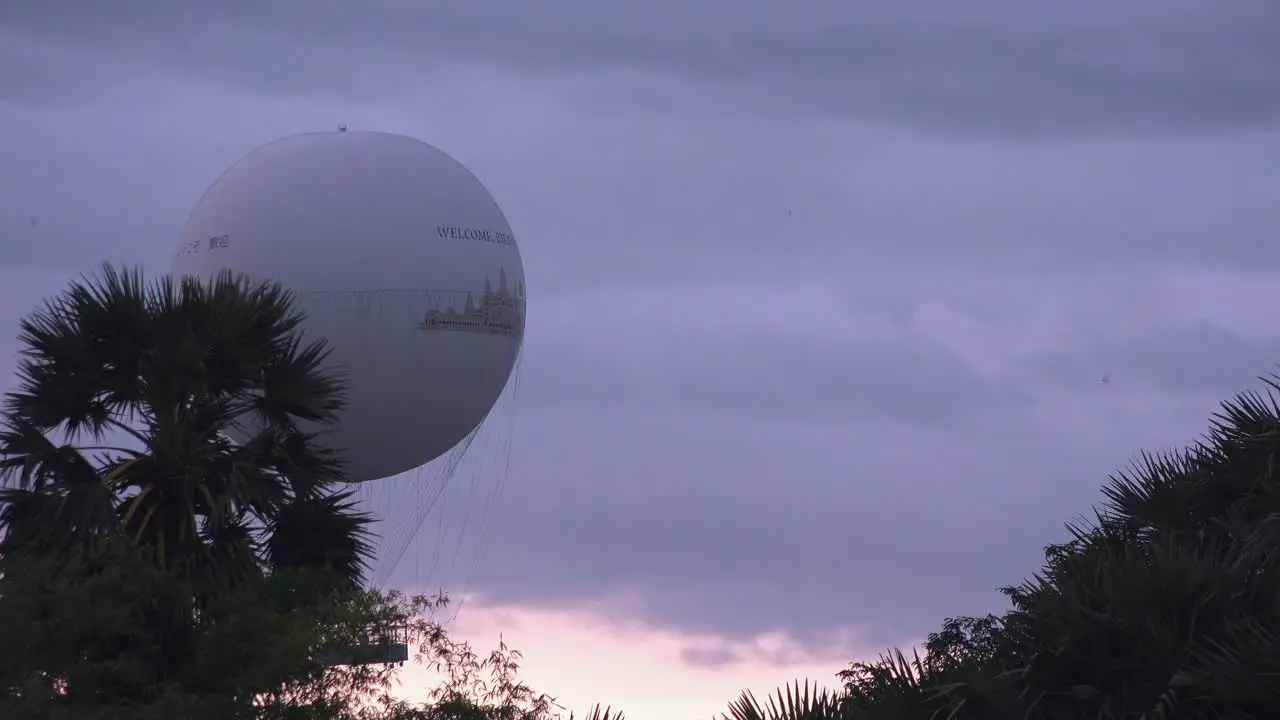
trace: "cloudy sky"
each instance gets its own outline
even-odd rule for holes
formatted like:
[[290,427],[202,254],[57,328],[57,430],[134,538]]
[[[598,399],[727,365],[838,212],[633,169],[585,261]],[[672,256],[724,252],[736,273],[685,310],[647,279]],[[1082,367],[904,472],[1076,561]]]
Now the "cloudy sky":
[[[413,134],[455,155],[485,182],[509,216],[525,256],[532,305],[519,394],[511,403],[510,462],[472,473],[483,490],[487,541],[458,551],[473,599],[457,617],[459,632],[487,647],[501,634],[526,653],[529,678],[577,707],[598,699],[621,704],[634,719],[713,713],[746,685],[760,690],[805,673],[827,682],[848,660],[917,641],[944,617],[1000,609],[996,588],[1036,570],[1042,546],[1096,499],[1098,485],[1141,450],[1173,447],[1197,436],[1218,399],[1250,386],[1280,358],[1280,332],[1270,312],[1280,293],[1280,44],[1280,6],[1266,0],[1034,3],[993,0],[947,3],[726,0],[699,3],[476,0],[465,2],[85,2],[0,3],[0,298],[7,327],[68,279],[109,259],[163,271],[187,213],[218,171],[258,144],[294,132],[348,126]],[[405,586],[435,583],[420,570],[435,536],[424,533],[395,578]],[[505,435],[483,449],[505,454]],[[440,517],[466,512],[461,498]]]

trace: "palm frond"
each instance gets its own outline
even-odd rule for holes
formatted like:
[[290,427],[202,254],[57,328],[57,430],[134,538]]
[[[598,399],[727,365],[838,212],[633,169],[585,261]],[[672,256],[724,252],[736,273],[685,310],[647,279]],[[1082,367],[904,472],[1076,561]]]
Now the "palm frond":
[[731,703],[727,714],[722,715],[723,720],[832,720],[842,717],[840,699],[835,693],[807,680],[802,683],[798,679],[791,684],[785,685],[766,697],[766,703],[762,705],[750,690],[746,691],[736,700]]
[[[586,714],[582,716],[581,720],[625,720],[624,714],[620,711],[616,711],[610,706],[604,706],[597,704],[590,708]],[[575,720],[575,716],[571,711],[568,720]]]
[[339,575],[355,583],[368,571],[373,551],[371,530],[372,516],[357,510],[350,490],[298,497],[283,505],[270,523],[266,548],[268,566],[274,569],[324,569],[336,571]]

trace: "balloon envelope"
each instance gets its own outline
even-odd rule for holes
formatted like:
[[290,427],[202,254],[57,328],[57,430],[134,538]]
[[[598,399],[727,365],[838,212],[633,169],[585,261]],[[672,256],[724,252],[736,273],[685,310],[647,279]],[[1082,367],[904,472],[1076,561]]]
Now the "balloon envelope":
[[349,386],[347,408],[326,442],[347,452],[348,480],[356,482],[391,476],[425,464],[456,445],[483,421],[506,386],[521,348],[525,322],[524,271],[513,233],[497,203],[474,175],[444,152],[414,139],[387,133],[353,131],[299,134],[263,146],[234,164],[206,191],[187,221],[173,263],[173,276],[193,275],[206,280],[227,269],[261,280],[276,280],[293,291],[307,318],[303,330],[307,340],[324,338]]

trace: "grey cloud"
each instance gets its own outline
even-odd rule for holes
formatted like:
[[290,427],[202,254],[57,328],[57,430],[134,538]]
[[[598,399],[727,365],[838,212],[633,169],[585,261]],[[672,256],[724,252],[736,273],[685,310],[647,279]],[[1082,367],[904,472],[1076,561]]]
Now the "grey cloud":
[[[891,132],[839,128],[799,118],[745,116],[730,109],[701,107],[695,111],[634,115],[614,111],[584,118],[568,111],[538,112],[539,124],[498,123],[482,141],[460,118],[434,120],[427,137],[464,160],[492,189],[526,247],[531,289],[546,294],[621,284],[698,284],[727,277],[770,284],[803,278],[840,285],[861,296],[918,295],[925,277],[940,270],[1065,273],[1159,263],[1256,269],[1280,266],[1280,244],[1273,242],[1280,215],[1269,190],[1280,182],[1280,135],[1191,141],[1042,144],[913,142]],[[142,230],[111,244],[141,257],[165,258],[186,214],[208,182],[237,156],[273,136],[315,126],[317,111],[229,96],[206,104],[252,120],[229,132],[218,119],[151,104],[141,94],[136,116],[97,104],[84,110],[112,121],[92,124],[40,115],[0,114],[0,151],[24,172],[0,177],[0,257],[66,265],[135,215]],[[504,93],[439,89],[439,94],[403,109],[415,117],[462,95],[482,105],[498,104]],[[40,242],[9,242],[30,235],[23,224],[33,207],[48,219]],[[168,147],[156,148],[155,134],[166,132]],[[559,101],[553,89],[534,103]]]
[[[102,262],[108,261],[129,266],[141,266],[148,272],[166,272],[169,257],[180,231],[180,225],[144,227],[133,229],[117,226],[59,222],[58,218],[47,218],[39,216],[23,216],[15,212],[0,220],[0,264],[37,267],[53,272],[61,271],[73,276],[85,272],[96,272]],[[35,225],[30,222],[31,217],[37,218]]]
[[1016,386],[984,379],[947,349],[921,337],[851,339],[771,331],[738,332],[709,330],[704,332],[671,331],[647,344],[639,341],[618,352],[577,338],[570,346],[555,340],[544,346],[535,335],[530,339],[524,372],[529,381],[529,401],[549,407],[663,407],[705,412],[731,417],[757,417],[826,425],[873,417],[937,428],[952,427],[973,415],[1026,405],[1027,395]]
[[[512,462],[524,472],[511,478],[493,514],[491,546],[475,588],[487,601],[563,605],[623,592],[637,601],[614,611],[687,631],[744,639],[774,630],[813,648],[829,647],[835,628],[855,626],[861,648],[919,638],[946,616],[996,611],[1005,604],[994,588],[1022,580],[1040,565],[1042,545],[1064,538],[1063,523],[1088,511],[1106,477],[1141,451],[1189,441],[1202,429],[1211,405],[1196,402],[1127,409],[1077,396],[1087,413],[1075,421],[1011,408],[972,418],[964,427],[941,432],[878,418],[826,428],[646,409],[551,411],[526,407]],[[551,439],[566,433],[574,437],[571,451]]]
[[[1017,581],[1036,566],[1041,545],[1059,536],[1061,523],[1083,510],[1101,478],[1071,458],[1071,441],[1050,448],[1035,436],[1041,429],[1025,414],[1000,414],[1001,443],[1030,453],[1045,451],[1036,460],[965,449],[997,429],[987,423],[945,436],[905,425],[863,424],[809,434],[788,425],[691,418],[672,413],[590,413],[589,430],[567,417],[530,410],[515,453],[526,475],[512,479],[493,515],[492,543],[476,588],[489,602],[572,603],[577,599],[625,591],[638,597],[643,618],[682,629],[740,638],[777,630],[818,648],[830,642],[833,628],[860,624],[869,643],[897,642],[927,629],[947,614],[985,611],[1001,605],[996,586]],[[577,439],[572,453],[537,446],[569,426]]]
[[720,668],[735,663],[740,659],[738,655],[732,651],[724,648],[685,648],[680,653],[682,661],[692,666],[713,669]]
[[759,333],[755,336],[724,337],[718,345],[677,355],[676,396],[733,414],[838,422],[853,417],[876,417],[928,427],[949,426],[971,414],[1007,408],[1026,400],[1016,388],[982,380],[972,369],[941,346],[922,339],[896,339],[840,340],[801,335]]
[[[1032,380],[1093,387],[1098,392],[1137,386],[1159,393],[1193,394],[1225,398],[1258,385],[1255,379],[1280,363],[1280,338],[1249,339],[1205,322],[1186,326],[1157,330],[1138,338],[1099,340],[1084,344],[1070,354],[1044,355],[1029,359],[1019,368]],[[1108,381],[1105,385],[1098,382],[1104,375]]]
[[51,100],[84,99],[94,83],[85,73],[82,64],[59,53],[60,48],[39,47],[17,42],[4,36],[0,28],[0,100],[15,100],[21,102],[47,102]]
[[[392,93],[391,76],[410,77],[422,63],[488,62],[520,71],[580,72],[607,69],[643,69],[683,78],[762,91],[762,101],[808,107],[811,111],[890,121],[942,133],[1030,136],[1209,132],[1273,126],[1280,108],[1280,50],[1272,40],[1280,22],[1275,6],[1256,0],[1184,2],[1131,17],[1097,3],[1082,4],[1078,12],[1036,15],[1001,1],[966,5],[966,14],[941,14],[926,21],[884,2],[859,8],[828,2],[804,14],[761,3],[724,3],[693,10],[628,2],[605,4],[569,1],[537,6],[507,1],[441,5],[315,2],[293,7],[232,2],[197,7],[153,2],[95,10],[52,0],[5,9],[8,31],[65,45],[92,46],[102,53],[166,63],[272,93],[288,91],[357,95],[373,87]],[[362,54],[401,54],[400,70],[358,71]]]

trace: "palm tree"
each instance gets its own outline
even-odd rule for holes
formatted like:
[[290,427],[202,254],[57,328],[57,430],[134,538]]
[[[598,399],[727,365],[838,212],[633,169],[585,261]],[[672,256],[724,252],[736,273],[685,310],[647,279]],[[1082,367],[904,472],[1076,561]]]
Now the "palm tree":
[[[344,383],[325,364],[327,352],[322,341],[303,342],[291,295],[277,284],[255,284],[227,273],[208,283],[164,278],[147,285],[138,271],[120,271],[108,265],[98,278],[82,278],[21,322],[17,389],[7,394],[0,416],[0,557],[22,552],[47,552],[122,537],[145,549],[160,567],[192,582],[193,602],[174,627],[189,624],[200,607],[239,584],[287,568],[323,567],[337,572],[345,584],[358,585],[370,554],[369,517],[356,511],[348,494],[335,489],[342,478],[342,455],[312,429],[335,423],[344,404]],[[228,435],[237,430],[245,437],[237,444]]]
[[1070,525],[1071,541],[1048,548],[1045,567],[1028,581],[1006,590],[1015,608],[1002,619],[1001,628],[1018,646],[1005,652],[1019,660],[1015,671],[980,694],[975,683],[949,689],[953,702],[963,697],[1005,698],[1004,706],[1027,718],[1089,717],[1144,718],[1221,717],[1258,718],[1280,716],[1280,494],[1280,408],[1273,393],[1280,384],[1275,376],[1264,379],[1268,393],[1244,393],[1222,405],[1204,439],[1182,452],[1145,456],[1102,488],[1106,501],[1091,520]]

